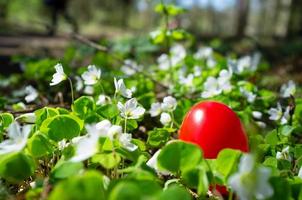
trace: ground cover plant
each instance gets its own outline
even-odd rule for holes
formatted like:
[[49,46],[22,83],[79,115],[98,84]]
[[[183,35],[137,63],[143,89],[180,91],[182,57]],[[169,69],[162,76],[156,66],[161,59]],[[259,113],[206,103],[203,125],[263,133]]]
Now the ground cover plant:
[[[99,199],[222,199],[302,199],[302,152],[301,137],[302,110],[301,87],[292,81],[285,82],[281,87],[267,88],[262,75],[269,67],[259,52],[253,52],[247,55],[239,56],[232,53],[224,55],[205,45],[196,44],[192,35],[181,29],[169,26],[169,21],[185,11],[175,6],[161,3],[155,9],[163,19],[163,24],[151,33],[147,40],[137,38],[131,41],[119,41],[115,44],[108,41],[100,41],[105,46],[111,46],[110,50],[96,46],[74,46],[66,50],[65,56],[61,60],[51,59],[33,59],[15,58],[25,64],[24,74],[7,77],[1,80],[1,88],[8,92],[12,87],[19,87],[1,98],[0,131],[0,199]],[[249,150],[224,149],[218,153],[217,158],[208,159],[202,149],[198,145],[180,140],[178,135],[184,116],[197,103],[203,101],[215,101],[222,102],[234,111],[240,119],[248,138]],[[221,114],[212,126],[216,126],[230,119]]]

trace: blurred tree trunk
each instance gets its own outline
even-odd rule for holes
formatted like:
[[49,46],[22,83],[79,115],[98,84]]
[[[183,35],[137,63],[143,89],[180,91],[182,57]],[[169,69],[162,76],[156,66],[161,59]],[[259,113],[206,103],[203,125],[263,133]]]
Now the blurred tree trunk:
[[9,1],[7,0],[0,0],[0,22],[4,22],[5,21],[7,17],[7,13]]
[[302,36],[302,1],[300,0],[292,0],[290,10],[290,17],[288,25],[287,34],[288,37],[301,36]]
[[272,29],[273,33],[273,36],[277,36],[278,35],[277,30],[279,25],[280,27],[280,15],[282,11],[282,9],[281,0],[276,0],[276,4],[274,12],[274,16],[273,27],[272,26],[273,30]]
[[250,1],[248,0],[237,0],[238,17],[237,28],[236,35],[237,37],[241,37],[245,35],[245,31],[247,26],[248,17],[249,13],[249,7]]

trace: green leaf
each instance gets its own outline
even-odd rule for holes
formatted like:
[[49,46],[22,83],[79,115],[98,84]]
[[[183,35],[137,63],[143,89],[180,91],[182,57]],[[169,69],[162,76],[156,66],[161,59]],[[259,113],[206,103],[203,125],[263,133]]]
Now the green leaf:
[[87,115],[95,110],[96,106],[93,98],[88,96],[83,96],[74,101],[74,104],[72,106],[72,110],[79,116],[84,119],[85,119]]
[[9,126],[14,120],[14,116],[12,114],[8,113],[0,113],[0,141],[1,141],[3,136],[2,134],[5,129],[9,127]]
[[97,113],[103,117],[107,119],[111,119],[119,115],[119,111],[116,105],[112,104],[107,104],[97,109]]
[[136,129],[138,126],[138,124],[136,120],[132,119],[128,120],[127,121],[127,131],[130,131]]
[[51,173],[51,177],[57,179],[62,179],[77,175],[83,168],[84,167],[82,162],[61,162],[59,161],[53,169]]
[[178,200],[190,200],[192,199],[190,193],[183,187],[181,187],[177,185],[173,185],[165,190],[161,193],[158,199],[161,200],[171,200],[169,199]]
[[193,144],[180,141],[176,141],[169,144],[162,148],[162,150],[159,155],[158,158],[158,166],[163,169],[167,170],[175,174],[176,174],[181,171],[189,170],[194,168],[200,164],[202,160],[202,153],[199,147]]
[[79,135],[83,127],[83,121],[78,118],[78,117],[71,115],[57,115],[57,116],[50,118],[49,118],[43,122],[40,128],[40,131],[48,135],[49,138],[55,141],[59,141],[63,139],[71,139]]
[[120,200],[141,199],[154,199],[158,195],[161,190],[160,186],[154,181],[147,181],[139,180],[141,181],[129,180],[120,180],[114,187],[111,191],[109,195],[108,200]]
[[0,176],[10,182],[16,183],[21,182],[29,177],[34,174],[35,168],[35,163],[32,157],[21,152],[18,153],[8,154],[0,157]]
[[59,200],[57,199],[64,200],[105,200],[104,178],[99,172],[90,170],[81,175],[71,177],[58,183],[55,187],[53,191],[51,193],[49,197],[49,200]]
[[269,179],[271,180],[270,181],[272,188],[273,186],[274,192],[274,193],[272,197],[268,199],[275,200],[288,200],[292,199],[291,196],[291,189],[289,183],[284,179],[280,177],[273,177]]
[[35,111],[36,118],[36,122],[34,123],[38,126],[36,127],[40,127],[43,122],[48,118],[55,117],[53,116],[59,115],[59,111],[57,109],[53,108],[50,108],[46,107]]
[[28,148],[31,154],[35,157],[41,157],[51,153],[55,150],[54,149],[48,138],[43,134],[39,133],[35,133],[28,141]]
[[0,130],[3,130],[7,128],[14,120],[14,116],[12,114],[8,113],[0,113]]
[[155,11],[158,13],[167,15],[174,16],[178,15],[184,12],[184,9],[180,7],[176,6],[172,4],[164,5],[166,4],[158,4],[157,6],[156,4]]
[[287,125],[286,125],[282,127],[281,130],[281,134],[287,137],[291,135],[291,134],[295,128],[291,126]]
[[277,168],[278,166],[278,160],[274,157],[268,157],[268,159],[267,157],[263,163],[263,165],[268,166],[273,168]]
[[148,132],[148,136],[147,143],[150,147],[157,148],[162,146],[168,142],[169,140],[170,134],[166,129],[160,128],[156,128],[153,130]]
[[117,166],[120,162],[121,161],[121,157],[116,153],[104,153],[100,154],[97,154],[92,157],[92,162],[96,163],[100,163],[104,168],[108,169],[112,169]]
[[278,134],[276,130],[274,130],[272,131],[266,135],[265,140],[265,142],[271,145],[277,145],[279,141]]
[[217,157],[216,162],[216,170],[219,174],[223,176],[224,180],[228,180],[226,179],[233,173],[234,173],[237,167],[241,153],[239,150],[229,149],[222,149],[224,150],[220,151]]
[[205,196],[207,193],[209,189],[209,182],[206,171],[204,168],[201,168],[199,169],[198,180],[199,178],[198,182],[198,186],[197,191],[199,195]]

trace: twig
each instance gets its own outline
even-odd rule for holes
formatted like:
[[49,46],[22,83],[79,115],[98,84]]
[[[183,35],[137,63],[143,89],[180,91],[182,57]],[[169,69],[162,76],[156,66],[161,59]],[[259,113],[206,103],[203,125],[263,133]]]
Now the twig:
[[69,109],[70,107],[69,105],[65,104],[66,105],[58,104],[53,104],[51,105],[41,105],[35,106],[29,109],[16,111],[10,110],[9,109],[2,111],[4,112],[8,112],[14,115],[23,114],[30,113],[42,108],[46,106],[47,107],[53,107],[51,108],[59,107]]
[[74,33],[70,35],[73,36],[71,37],[91,47],[100,51],[107,52],[110,50],[106,47],[98,44],[86,38],[81,35]]

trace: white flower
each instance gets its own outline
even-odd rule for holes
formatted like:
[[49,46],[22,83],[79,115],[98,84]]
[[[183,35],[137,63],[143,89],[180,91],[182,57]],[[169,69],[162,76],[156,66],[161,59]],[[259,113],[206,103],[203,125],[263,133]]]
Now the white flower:
[[301,166],[298,173],[298,177],[302,179],[302,168]]
[[208,98],[218,95],[222,92],[221,88],[219,86],[217,79],[211,76],[209,76],[205,82],[204,85],[204,90],[201,95],[202,98]]
[[87,159],[91,157],[98,152],[98,141],[100,137],[108,137],[112,141],[117,134],[117,136],[121,135],[122,131],[122,127],[120,126],[110,124],[112,123],[108,120],[104,120],[96,124],[88,125],[85,126],[85,127],[87,131],[87,135],[83,136],[80,136],[72,139],[72,142],[75,143],[76,150],[75,154],[70,160],[70,161],[75,162],[79,162]]
[[282,97],[286,98],[290,97],[290,96],[295,94],[296,90],[296,86],[294,82],[294,81],[291,80],[287,83],[282,85],[280,91]]
[[99,69],[94,65],[89,65],[88,68],[88,70],[82,74],[82,78],[84,81],[85,85],[93,85],[95,84],[100,80],[101,76],[101,70]]
[[161,151],[159,148],[158,152],[157,150],[154,155],[147,161],[146,165],[149,166],[149,167],[154,169],[157,173],[164,175],[169,175],[170,173],[168,171],[162,170],[159,169],[157,163],[158,161],[157,160],[159,155]]
[[98,97],[98,99],[96,103],[96,105],[105,105],[107,101],[106,98],[106,96],[102,94],[101,93]]
[[273,188],[269,185],[269,180],[271,172],[269,168],[263,167],[256,167],[255,164],[254,158],[251,154],[246,154],[241,157],[239,167],[239,171],[231,176],[228,180],[230,186],[238,195],[240,200],[248,200],[256,198],[257,199],[264,199],[268,198],[273,195]]
[[[114,138],[122,133],[122,127],[117,125],[112,125],[110,121],[108,120],[104,120],[100,122],[99,122],[93,126],[88,127],[89,128],[88,133],[90,132],[90,134],[92,133],[99,136],[100,137],[107,137],[111,140],[115,139]],[[85,128],[87,129],[87,127]]]
[[213,97],[222,93],[223,92],[227,92],[231,91],[232,87],[230,81],[232,77],[232,72],[231,70],[227,70],[223,69],[225,70],[221,70],[219,74],[219,77],[217,78],[210,76],[207,79],[204,84],[204,90],[201,95],[203,99],[204,98],[208,98]]
[[84,91],[82,91],[86,94],[91,95],[94,93],[94,88],[95,87],[91,86],[87,85],[89,86],[85,86]]
[[75,76],[76,82],[76,91],[81,91],[82,90],[84,86],[83,81],[79,76]]
[[129,100],[123,105],[121,102],[118,102],[118,109],[120,110],[122,118],[133,119],[137,119],[141,117],[144,114],[145,110],[143,107],[136,105],[138,104],[136,99],[134,98],[133,98]]
[[290,163],[292,160],[292,158],[289,153],[289,146],[288,146],[284,148],[283,148],[281,152],[277,151],[276,156],[276,157],[279,161],[281,159],[288,160]]
[[252,116],[256,119],[261,119],[262,117],[262,113],[258,111],[252,111]]
[[[99,122],[95,125],[95,131],[97,135],[98,133],[100,137],[106,137],[107,135],[107,133],[112,125],[110,121],[108,120],[103,120]],[[93,130],[92,128],[91,130]],[[87,130],[87,127],[86,128]]]
[[172,56],[168,57],[170,56],[166,54],[162,54],[157,60],[159,69],[163,70],[167,70],[171,68],[169,67],[173,67],[177,65],[181,62],[183,61],[183,60],[186,56],[186,51],[184,47],[182,45],[178,44],[170,48],[170,55]]
[[53,75],[52,82],[51,80],[50,86],[53,86],[58,84],[63,81],[67,79],[67,75],[64,72],[62,64],[59,63],[56,65],[55,66],[56,73],[54,74]]
[[123,133],[119,135],[119,140],[122,146],[127,149],[127,150],[133,152],[131,151],[135,151],[138,147],[135,144],[131,143],[132,137],[132,135],[127,133]]
[[194,54],[194,58],[197,59],[205,59],[206,61],[206,65],[208,68],[212,68],[215,67],[216,63],[215,59],[213,57],[213,49],[210,47],[202,47],[204,48],[199,48],[197,52]]
[[254,102],[256,98],[256,94],[252,93],[253,92],[248,91],[242,87],[240,87],[240,91],[243,95],[244,96],[246,97],[248,102],[251,103],[253,103]]
[[76,148],[75,155],[69,160],[72,162],[80,162],[88,159],[94,155],[98,152],[98,137],[89,135],[86,135],[86,137],[81,136],[77,142],[76,140],[75,147]]
[[138,65],[135,61],[128,59],[124,61],[124,65],[121,68],[122,71],[127,75],[132,75],[136,73],[141,67],[142,69],[142,66]]
[[8,127],[8,131],[7,135],[9,139],[5,140],[0,143],[0,154],[4,154],[21,151],[26,145],[29,134],[32,126],[30,125],[26,125],[22,127],[16,122],[14,122]]
[[167,54],[164,54],[160,55],[157,59],[159,69],[164,70],[168,70],[170,67],[170,63],[169,56]]
[[277,108],[270,108],[270,110],[268,112],[269,116],[270,114],[269,119],[275,121],[276,121],[280,120],[283,114],[282,109],[280,103],[278,103],[277,106]]
[[35,113],[25,113],[27,114],[23,114],[17,117],[15,120],[19,122],[26,123],[35,123],[36,119],[36,117]]
[[186,56],[186,51],[185,49],[182,45],[178,44],[177,44],[172,47],[171,47],[170,51],[171,57],[171,62],[172,66],[174,66],[181,62]]
[[25,100],[27,103],[35,101],[35,100],[38,96],[38,92],[37,91],[33,86],[30,85],[25,88],[25,92],[27,95],[26,97],[25,95]]
[[170,111],[168,112],[174,111],[177,105],[177,102],[175,98],[171,96],[166,96],[168,97],[164,97],[163,102],[161,105],[162,110],[165,111]]
[[237,60],[232,59],[228,59],[228,67],[230,67],[236,75],[237,74],[241,74],[246,71],[254,71],[257,69],[259,62],[261,58],[261,54],[260,53],[256,53],[252,56],[246,56],[242,57]]
[[211,58],[208,58],[206,64],[208,68],[212,68],[216,66],[216,62],[214,58],[213,57],[209,57]]
[[183,85],[187,86],[188,87],[192,87],[193,85],[194,74],[190,73],[187,77],[181,76],[179,78],[179,82]]
[[256,123],[259,127],[264,129],[265,127],[266,129],[266,124],[264,122],[260,121],[256,121]]
[[290,108],[291,107],[287,106],[285,112],[283,113],[283,117],[282,115],[280,122],[281,120],[281,125],[283,125],[287,123],[290,118],[290,114],[289,111],[290,113]]
[[114,77],[115,92],[116,94],[120,94],[126,98],[131,98],[132,96],[132,91],[129,89],[127,89],[124,83],[123,79],[118,80],[115,78]]
[[162,111],[161,107],[161,103],[155,102],[157,103],[152,103],[151,105],[150,112],[149,110],[151,117],[155,117],[159,115]]
[[210,47],[202,47],[204,48],[199,48],[197,52],[194,54],[194,58],[197,59],[206,59],[212,57],[213,51],[214,50]]
[[201,67],[199,66],[194,66],[193,71],[194,71],[194,75],[195,77],[199,77],[202,73]]
[[290,108],[291,107],[287,106],[285,111],[283,114],[282,109],[282,108],[279,102],[277,105],[277,108],[270,108],[270,110],[268,112],[269,116],[270,115],[269,119],[275,121],[279,121],[280,119],[280,122],[282,125],[287,123],[290,117]]
[[231,83],[230,82],[230,81],[232,77],[232,72],[233,71],[224,69],[220,71],[219,76],[217,80],[220,88],[222,91],[227,92],[231,91],[232,87]]
[[160,121],[163,125],[167,125],[167,124],[171,123],[172,120],[170,114],[165,112],[163,112],[160,117]]

